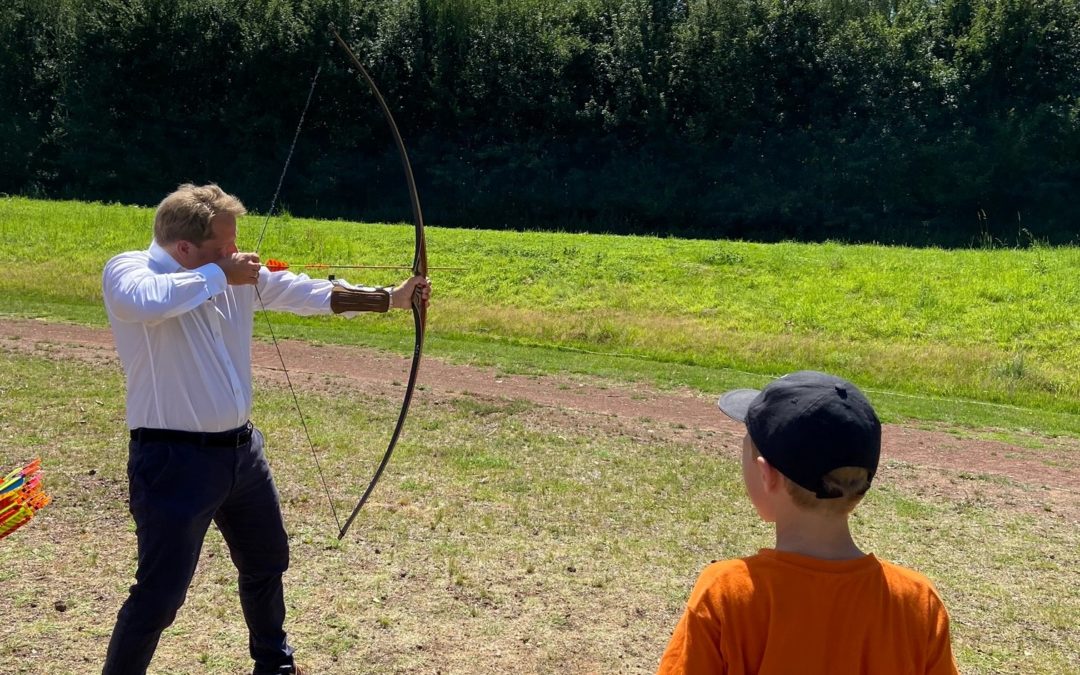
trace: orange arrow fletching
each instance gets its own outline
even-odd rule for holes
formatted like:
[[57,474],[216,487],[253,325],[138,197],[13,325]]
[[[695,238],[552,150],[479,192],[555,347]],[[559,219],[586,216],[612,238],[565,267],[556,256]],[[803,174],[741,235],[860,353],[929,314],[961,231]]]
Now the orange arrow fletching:
[[[289,263],[281,260],[271,258],[266,261],[265,265],[270,272],[280,272],[290,269]],[[310,269],[328,269],[333,267],[329,265],[320,263],[314,263],[312,264],[304,264],[296,265],[297,268]]]

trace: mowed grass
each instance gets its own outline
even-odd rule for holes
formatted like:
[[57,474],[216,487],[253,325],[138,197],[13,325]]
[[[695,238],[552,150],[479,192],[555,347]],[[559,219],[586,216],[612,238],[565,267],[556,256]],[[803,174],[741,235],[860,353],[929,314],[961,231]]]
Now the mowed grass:
[[[759,386],[778,374],[813,367],[847,376],[877,395],[876,401],[886,421],[922,420],[1023,434],[1080,436],[1080,274],[1080,249],[1043,247],[951,250],[829,244],[771,244],[572,234],[499,232],[428,227],[430,265],[467,268],[432,272],[436,295],[429,317],[427,353],[438,358],[494,366],[507,372],[569,372],[717,392],[735,386]],[[7,268],[0,285],[0,313],[103,325],[99,271],[115,252],[147,246],[151,235],[152,210],[136,207],[0,198],[0,260]],[[306,220],[286,216],[271,220],[260,253],[295,263],[411,264],[412,226]],[[321,342],[365,344],[409,353],[411,322],[401,314],[356,323],[275,315],[274,323],[282,334]],[[341,275],[355,282],[377,284],[398,282],[407,272],[348,270]],[[253,248],[265,220],[251,215],[241,222],[240,248]]]
[[[255,418],[264,430],[291,537],[293,564],[286,578],[290,636],[302,660],[320,673],[640,673],[653,671],[698,572],[713,559],[749,554],[773,540],[743,496],[733,437],[641,428],[516,401],[417,396],[406,433],[381,484],[343,543],[335,540],[336,529],[286,393],[259,377]],[[135,542],[126,502],[123,377],[115,362],[73,361],[59,348],[50,359],[0,351],[0,466],[9,467],[40,454],[55,501],[28,526],[0,543],[1,656],[10,672],[64,674],[99,670],[113,621],[135,571]],[[935,580],[953,618],[954,644],[963,674],[1080,672],[1079,545],[1075,521],[1032,505],[1028,488],[1002,480],[888,464],[852,523],[856,538],[869,551],[920,570]],[[151,673],[249,673],[245,634],[227,549],[212,528],[185,606],[164,637]],[[329,378],[301,387],[301,397],[338,511],[349,509],[374,469],[396,410],[390,397],[352,389],[344,382]]]

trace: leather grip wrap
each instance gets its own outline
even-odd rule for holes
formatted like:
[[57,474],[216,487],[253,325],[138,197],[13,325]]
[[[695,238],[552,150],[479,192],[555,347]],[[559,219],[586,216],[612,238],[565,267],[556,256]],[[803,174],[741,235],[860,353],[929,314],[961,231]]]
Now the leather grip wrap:
[[346,288],[336,285],[331,291],[330,306],[333,312],[339,314],[347,312],[387,312],[390,307],[390,292],[383,288]]

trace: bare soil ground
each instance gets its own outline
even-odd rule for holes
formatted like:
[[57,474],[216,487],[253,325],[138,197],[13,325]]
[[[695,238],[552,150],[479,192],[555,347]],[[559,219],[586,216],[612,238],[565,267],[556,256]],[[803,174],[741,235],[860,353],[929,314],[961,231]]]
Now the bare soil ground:
[[[567,425],[606,429],[642,437],[683,439],[719,437],[704,445],[717,451],[736,446],[743,429],[717,412],[712,397],[689,391],[662,391],[642,385],[617,385],[589,378],[562,376],[519,376],[500,374],[493,369],[451,364],[427,358],[420,367],[424,396],[467,394],[482,398],[521,400],[556,411],[570,411],[576,414],[560,416]],[[1052,511],[1074,522],[1080,518],[1080,439],[1032,437],[1031,448],[978,437],[978,432],[960,435],[949,429],[930,430],[899,425],[886,425],[883,432],[883,474],[919,492],[961,491],[966,488],[956,476],[999,479],[1004,487],[1001,499],[1011,508]],[[407,369],[408,360],[365,348],[315,345],[296,341],[282,341],[281,348],[295,386],[318,390],[330,376],[338,383],[343,379],[359,390],[382,392]],[[105,329],[27,320],[0,320],[0,350],[104,364],[117,361],[111,333]],[[282,379],[281,366],[272,345],[256,342],[252,353],[257,376],[272,381]],[[941,471],[918,471],[927,467]]]

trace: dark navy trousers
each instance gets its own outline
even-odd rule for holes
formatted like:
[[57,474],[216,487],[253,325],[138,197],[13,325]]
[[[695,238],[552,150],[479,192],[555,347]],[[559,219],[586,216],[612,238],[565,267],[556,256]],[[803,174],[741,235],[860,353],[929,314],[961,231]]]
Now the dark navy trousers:
[[185,599],[210,522],[214,521],[222,534],[238,572],[240,601],[249,632],[249,652],[255,663],[254,674],[293,673],[293,656],[283,628],[285,613],[282,578],[289,564],[289,549],[278,496],[263,450],[263,435],[253,428],[247,441],[230,447],[190,439],[132,438],[129,447],[128,471],[131,512],[137,527],[138,559],[136,581],[118,614],[105,661],[103,675],[145,674],[163,630],[170,625]]

